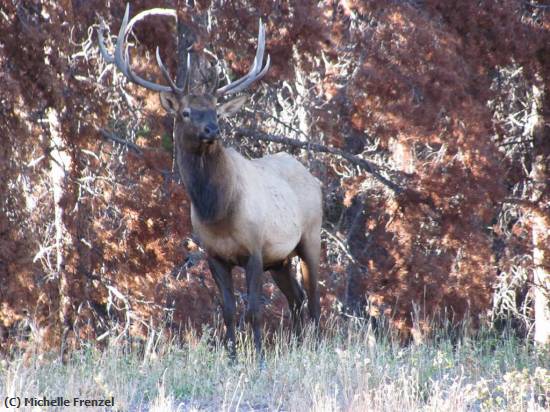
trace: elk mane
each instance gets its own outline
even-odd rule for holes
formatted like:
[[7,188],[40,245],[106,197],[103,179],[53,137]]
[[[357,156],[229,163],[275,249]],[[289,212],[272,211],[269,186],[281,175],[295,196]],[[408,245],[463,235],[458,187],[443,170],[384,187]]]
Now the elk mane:
[[182,153],[179,167],[187,170],[185,185],[197,213],[202,221],[206,223],[213,223],[228,215],[234,203],[236,187],[235,175],[227,176],[227,170],[231,170],[231,167],[226,167],[229,160],[222,149],[216,143],[215,147],[209,148],[210,152],[208,155],[204,153]]

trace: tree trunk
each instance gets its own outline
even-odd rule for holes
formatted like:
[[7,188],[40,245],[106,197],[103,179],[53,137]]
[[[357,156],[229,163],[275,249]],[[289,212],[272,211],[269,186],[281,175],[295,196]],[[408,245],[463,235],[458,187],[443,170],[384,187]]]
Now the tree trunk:
[[63,197],[66,184],[66,171],[70,169],[71,158],[63,149],[65,145],[60,127],[59,115],[57,109],[49,108],[47,114],[49,128],[51,153],[50,151],[50,177],[52,188],[54,211],[55,245],[56,257],[55,274],[58,279],[59,301],[59,319],[63,329],[62,334],[62,344],[61,353],[63,357],[63,346],[65,337],[69,327],[71,315],[71,304],[68,275],[65,269],[65,244],[70,241],[70,237],[63,221],[63,216],[64,210],[60,203]]
[[[534,271],[535,329],[535,334],[534,338],[537,345],[546,345],[550,344],[550,257],[548,250],[550,246],[550,220],[545,212],[536,208],[534,209],[532,219],[533,259]],[[540,202],[540,194],[545,184],[546,169],[543,156],[537,156],[533,167],[533,171],[531,175],[534,181],[535,189],[533,194],[532,201],[536,203]]]
[[[532,218],[533,263],[534,267],[533,281],[535,314],[535,333],[534,340],[537,345],[550,345],[550,308],[549,304],[550,290],[550,255],[548,251],[550,244],[550,227],[548,214],[544,207],[546,192],[546,155],[538,153],[534,159],[530,176],[533,187],[530,199],[533,205]],[[543,114],[543,90],[535,85],[532,92],[530,120],[526,126],[527,131],[531,134],[535,142],[535,149],[544,147],[541,141],[544,135],[544,128],[545,124]]]

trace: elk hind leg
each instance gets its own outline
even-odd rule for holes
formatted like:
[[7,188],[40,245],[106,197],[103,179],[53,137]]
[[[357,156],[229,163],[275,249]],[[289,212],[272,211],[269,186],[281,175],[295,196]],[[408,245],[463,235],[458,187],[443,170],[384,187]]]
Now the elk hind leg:
[[272,278],[287,299],[290,311],[293,329],[296,335],[300,337],[302,327],[301,316],[301,312],[305,298],[304,292],[295,277],[291,272],[291,262],[288,258],[280,267],[271,270]]
[[297,248],[298,255],[301,259],[302,276],[304,285],[308,298],[308,309],[310,317],[318,328],[320,315],[320,301],[318,285],[320,256],[320,232],[316,231],[303,236]]

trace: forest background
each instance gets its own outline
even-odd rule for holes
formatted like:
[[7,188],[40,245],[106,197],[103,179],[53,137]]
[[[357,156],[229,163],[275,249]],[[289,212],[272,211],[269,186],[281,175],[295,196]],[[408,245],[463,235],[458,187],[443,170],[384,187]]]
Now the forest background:
[[[197,34],[197,51],[207,48],[225,62],[225,72],[231,79],[246,73],[254,52],[258,17],[267,23],[267,48],[273,63],[268,75],[251,90],[246,110],[222,125],[225,143],[252,157],[283,150],[292,153],[322,181],[324,196],[321,296],[323,319],[333,316],[386,318],[404,338],[423,339],[435,321],[510,323],[518,333],[548,340],[550,332],[533,328],[535,316],[548,316],[548,274],[550,270],[550,83],[550,3],[523,0],[442,2],[438,1],[196,1],[192,11],[183,0],[131,2],[132,15],[153,6],[184,9]],[[217,291],[190,225],[188,198],[172,166],[171,120],[162,110],[156,95],[130,84],[99,56],[96,31],[102,16],[116,35],[124,12],[124,1],[3,0],[0,4],[0,308],[0,339],[3,350],[32,344],[44,349],[123,336],[139,339],[160,328],[166,335],[212,323],[219,314]],[[145,77],[161,79],[153,54],[157,44],[173,73],[176,66],[175,22],[167,18],[153,17],[135,26],[133,65]],[[264,290],[265,318],[273,328],[288,321],[285,299],[268,277]],[[238,304],[242,308],[246,296],[241,279]],[[282,138],[294,139],[288,144],[275,143]]]

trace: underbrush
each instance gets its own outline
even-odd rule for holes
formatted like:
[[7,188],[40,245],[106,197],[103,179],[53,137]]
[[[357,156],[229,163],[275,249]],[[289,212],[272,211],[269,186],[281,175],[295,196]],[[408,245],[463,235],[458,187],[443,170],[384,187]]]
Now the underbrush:
[[[3,405],[6,396],[25,398],[105,399],[114,398],[115,408],[89,407],[85,410],[177,411],[198,410],[371,411],[480,411],[484,410],[541,411],[550,408],[550,357],[547,351],[540,350],[506,332],[483,331],[473,334],[461,333],[460,339],[436,332],[436,338],[419,345],[404,345],[393,339],[390,331],[374,333],[362,323],[335,323],[318,341],[309,330],[301,343],[283,331],[276,332],[266,344],[265,364],[260,367],[248,335],[240,334],[237,362],[231,362],[214,332],[206,328],[200,336],[189,331],[180,343],[152,337],[143,345],[132,346],[122,342],[113,342],[102,351],[91,345],[73,353],[63,363],[55,354],[15,355],[1,362],[0,390]],[[83,410],[75,407],[50,408],[26,406],[19,410]]]

